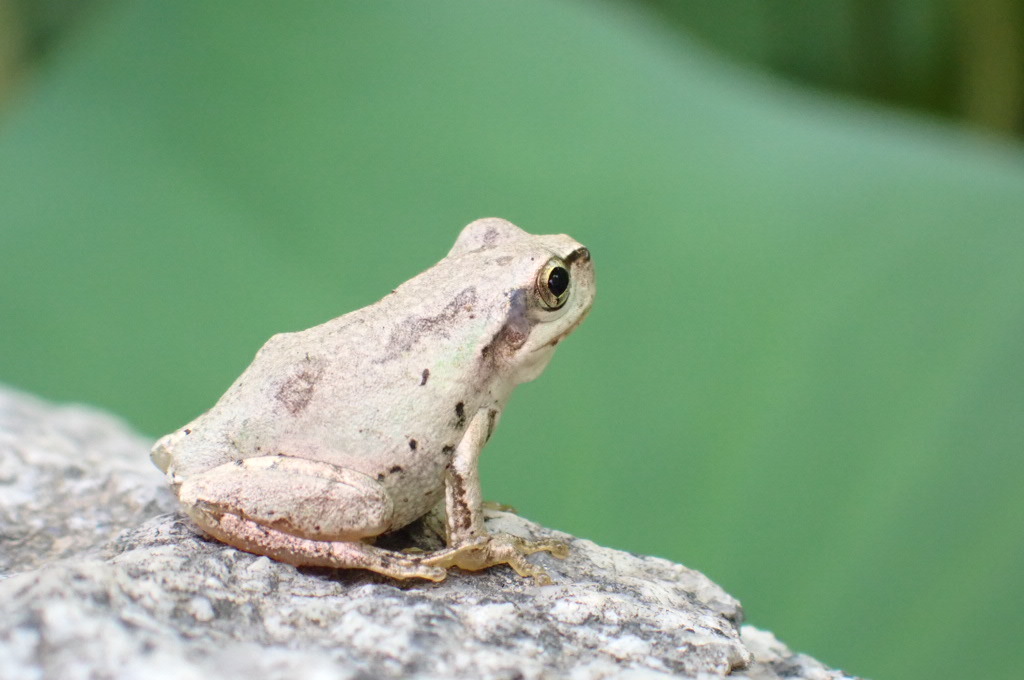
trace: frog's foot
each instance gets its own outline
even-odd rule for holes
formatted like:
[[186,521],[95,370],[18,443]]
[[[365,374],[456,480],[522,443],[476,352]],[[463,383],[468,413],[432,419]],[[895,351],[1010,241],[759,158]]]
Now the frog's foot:
[[296,566],[315,566],[365,569],[397,579],[419,578],[435,581],[443,581],[447,574],[446,569],[438,565],[430,564],[422,557],[404,554],[376,547],[361,541],[331,541],[306,539],[271,528],[231,513],[227,513],[199,504],[187,510],[190,517],[204,530],[217,539],[248,552],[263,555]]
[[523,577],[532,577],[537,585],[549,585],[553,582],[545,570],[527,560],[527,555],[543,551],[561,559],[567,557],[569,553],[568,545],[562,541],[550,540],[531,541],[507,533],[500,533],[481,537],[463,545],[427,554],[423,559],[423,564],[445,568],[454,567],[472,571],[476,571],[500,564],[507,564]]
[[498,502],[485,500],[482,504],[483,509],[487,510],[507,512],[518,515],[518,510],[513,506]]

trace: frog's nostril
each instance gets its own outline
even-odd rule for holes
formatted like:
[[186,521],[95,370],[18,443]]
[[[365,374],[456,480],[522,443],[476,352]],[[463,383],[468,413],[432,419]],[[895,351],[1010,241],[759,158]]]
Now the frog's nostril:
[[589,261],[591,258],[589,250],[585,247],[580,247],[575,250],[566,257],[565,260],[566,264],[572,264],[575,260],[579,259],[583,261]]

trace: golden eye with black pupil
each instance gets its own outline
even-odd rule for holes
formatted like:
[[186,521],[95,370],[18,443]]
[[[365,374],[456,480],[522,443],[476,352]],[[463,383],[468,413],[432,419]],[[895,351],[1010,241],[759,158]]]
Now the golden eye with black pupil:
[[537,285],[540,298],[545,307],[552,310],[562,307],[568,298],[570,281],[570,274],[560,261],[552,261],[547,266],[540,270]]

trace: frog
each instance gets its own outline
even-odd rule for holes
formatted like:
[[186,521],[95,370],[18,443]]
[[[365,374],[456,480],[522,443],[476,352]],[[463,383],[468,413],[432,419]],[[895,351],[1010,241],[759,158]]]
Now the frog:
[[[486,529],[478,465],[480,453],[494,432],[514,387],[539,377],[558,346],[588,316],[596,291],[591,251],[567,235],[533,235],[502,218],[482,218],[465,225],[445,258],[374,303],[305,330],[274,334],[214,406],[187,424],[157,440],[150,458],[164,474],[186,515],[206,534],[233,547],[293,565],[366,570],[395,579],[444,580],[452,567],[475,572],[502,564],[542,585],[552,583],[548,572],[526,557],[542,551],[564,559],[568,544],[554,539],[532,540]],[[376,545],[378,540],[433,514],[440,518],[444,543],[433,549],[392,549]]]

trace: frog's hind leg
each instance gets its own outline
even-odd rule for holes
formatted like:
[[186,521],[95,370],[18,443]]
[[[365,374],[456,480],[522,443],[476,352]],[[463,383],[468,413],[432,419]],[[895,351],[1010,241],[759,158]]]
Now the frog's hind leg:
[[233,514],[216,515],[207,508],[196,506],[189,510],[190,517],[209,534],[224,542],[251,553],[263,555],[296,566],[315,566],[365,569],[397,579],[420,578],[436,581],[443,581],[447,573],[446,569],[426,564],[424,557],[407,555],[387,550],[359,541],[327,541],[306,539],[271,528]]
[[369,569],[396,578],[423,578],[438,581],[445,577],[445,567],[428,564],[422,556],[405,555],[372,546],[364,541],[390,530],[393,517],[393,502],[378,481],[358,472],[321,462],[283,456],[266,456],[241,460],[216,467],[185,480],[178,493],[184,509],[199,526],[217,539],[241,549],[295,565]]

